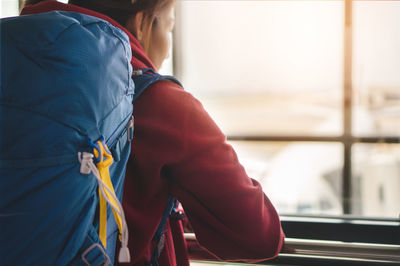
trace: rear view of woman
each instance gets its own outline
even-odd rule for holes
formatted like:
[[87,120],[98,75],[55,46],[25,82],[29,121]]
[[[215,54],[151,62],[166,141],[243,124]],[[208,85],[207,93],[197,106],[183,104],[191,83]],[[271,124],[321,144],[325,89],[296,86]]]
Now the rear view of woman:
[[[166,265],[189,265],[181,235],[183,231],[179,222],[168,220],[157,241],[153,240],[170,197],[175,197],[182,205],[200,244],[222,260],[241,260],[252,262],[275,257],[280,252],[284,237],[277,213],[257,181],[249,178],[240,164],[232,147],[226,143],[226,138],[196,99],[175,82],[163,79],[149,86],[134,103],[135,133],[125,181],[123,204],[129,230],[129,248],[132,256],[131,265],[146,265],[153,264]],[[99,17],[122,29],[128,34],[133,56],[131,62],[135,74],[139,69],[152,69],[157,71],[168,56],[170,42],[169,37],[174,25],[174,0],[71,0],[69,5],[48,1],[29,1],[21,14],[32,14],[59,10],[77,12]]]

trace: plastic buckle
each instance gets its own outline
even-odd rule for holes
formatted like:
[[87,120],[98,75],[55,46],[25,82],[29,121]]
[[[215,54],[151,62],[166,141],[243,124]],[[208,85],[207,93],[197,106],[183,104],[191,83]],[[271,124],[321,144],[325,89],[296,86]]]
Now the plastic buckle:
[[170,219],[175,220],[182,220],[186,219],[186,214],[181,211],[179,211],[173,210],[170,216]]
[[135,76],[139,76],[143,74],[143,70],[139,69],[136,69],[132,71],[132,75]]
[[103,166],[101,167],[107,167],[113,163],[113,160],[112,155],[108,148],[106,144],[103,136],[101,136],[99,140],[97,140],[94,144],[90,139],[89,142],[89,146],[94,149],[93,150],[94,157],[93,159],[97,165],[102,164]]
[[[92,265],[86,257],[89,253],[97,247],[100,251],[100,255],[103,255],[104,259],[98,264],[97,265],[107,266],[111,264],[110,258],[108,256],[103,249],[100,244],[96,243],[92,245],[82,253],[81,257],[84,262],[88,265],[90,266]],[[93,263],[98,257],[97,255],[93,260]]]
[[99,140],[100,141],[93,142],[90,140],[88,141],[89,145],[93,150],[93,152],[94,156],[93,161],[97,164],[103,160],[102,156],[101,155],[101,150],[102,152],[99,142],[102,142],[104,139],[102,135]]
[[131,142],[133,140],[134,136],[134,117],[132,116],[126,127],[127,137],[128,142]]

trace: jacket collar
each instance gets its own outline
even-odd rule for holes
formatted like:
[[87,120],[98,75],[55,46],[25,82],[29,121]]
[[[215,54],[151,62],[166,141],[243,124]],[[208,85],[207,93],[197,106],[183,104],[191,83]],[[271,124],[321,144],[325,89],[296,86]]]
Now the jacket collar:
[[133,68],[151,68],[156,69],[152,63],[145,53],[143,48],[138,41],[128,30],[112,19],[105,15],[97,12],[74,5],[61,3],[55,0],[48,0],[39,3],[35,5],[29,5],[22,9],[21,15],[35,14],[48,12],[53,11],[63,11],[76,12],[100,18],[108,22],[114,26],[119,28],[127,34],[129,38],[132,51],[132,56],[131,63]]

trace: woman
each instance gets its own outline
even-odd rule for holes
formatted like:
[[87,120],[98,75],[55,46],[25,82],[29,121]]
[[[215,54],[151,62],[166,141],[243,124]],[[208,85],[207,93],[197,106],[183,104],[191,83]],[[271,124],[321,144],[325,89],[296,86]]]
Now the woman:
[[[135,136],[132,145],[132,154],[128,163],[123,204],[130,234],[129,247],[133,256],[132,265],[147,265],[157,244],[152,241],[170,195],[179,200],[183,206],[199,242],[211,252],[223,260],[243,260],[252,262],[275,257],[281,249],[284,236],[277,213],[257,182],[249,178],[240,164],[232,147],[226,143],[226,138],[196,99],[176,83],[166,80],[161,80],[150,86],[135,102]],[[65,5],[51,0],[24,8],[21,14],[28,14],[59,10],[79,12],[102,18],[125,31],[130,39],[133,57],[131,61],[133,68],[152,68],[157,71],[168,54],[169,48],[169,33],[173,30],[174,18],[174,0],[138,0],[134,1],[126,0],[70,0],[71,5]],[[182,233],[181,225],[168,220],[164,232],[162,250],[158,259],[159,265],[189,265],[182,243],[178,243]],[[29,4],[42,1],[30,1]]]

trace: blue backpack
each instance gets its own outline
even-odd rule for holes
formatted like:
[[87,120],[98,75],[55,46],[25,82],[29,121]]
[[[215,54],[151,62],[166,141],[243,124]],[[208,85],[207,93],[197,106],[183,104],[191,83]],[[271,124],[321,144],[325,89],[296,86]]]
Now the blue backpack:
[[126,165],[130,151],[130,141],[133,137],[132,104],[134,89],[131,64],[131,50],[128,37],[121,30],[98,18],[77,13],[55,11],[53,12],[2,19],[0,23],[1,64],[0,75],[1,84],[0,91],[0,265],[95,265],[112,264],[118,235],[121,242],[119,257],[120,262],[129,262],[129,252],[127,248],[127,229],[123,211],[120,203],[121,199]]

